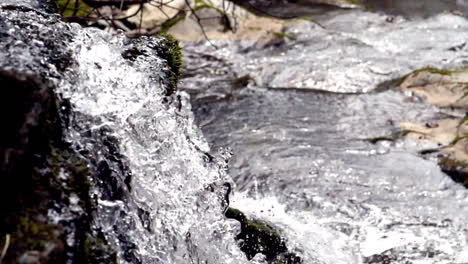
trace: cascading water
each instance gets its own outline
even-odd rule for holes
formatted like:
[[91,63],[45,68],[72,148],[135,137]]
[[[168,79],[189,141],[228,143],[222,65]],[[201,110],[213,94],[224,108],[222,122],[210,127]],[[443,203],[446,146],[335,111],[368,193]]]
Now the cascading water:
[[[121,35],[113,37],[99,30],[73,26],[74,39],[70,47],[77,63],[76,68],[71,68],[59,87],[64,98],[69,98],[74,112],[67,138],[81,151],[91,152],[101,165],[111,171],[101,184],[105,185],[115,177],[122,177],[114,169],[111,161],[99,151],[103,148],[102,137],[114,137],[131,173],[131,180],[128,184],[128,191],[122,199],[111,199],[98,188],[94,189],[98,202],[95,226],[104,232],[106,238],[118,247],[122,260],[129,262],[152,263],[243,263],[244,258],[233,239],[233,227],[224,218],[221,207],[222,197],[208,190],[210,185],[220,185],[228,179],[219,164],[222,160],[208,162],[210,149],[193,123],[193,118],[186,94],[180,93],[170,98],[173,102],[164,102],[169,99],[164,96],[164,64],[151,48],[163,44],[153,39],[146,39],[139,44],[134,44]],[[136,46],[140,49],[141,55],[129,61],[122,57],[125,51]],[[127,241],[122,241],[121,236],[127,236]]]
[[[300,253],[306,263],[438,263],[468,263],[468,231],[466,227],[468,192],[440,171],[434,159],[423,159],[416,154],[423,147],[410,140],[400,140],[395,143],[370,144],[366,139],[392,134],[398,121],[422,123],[458,114],[426,104],[419,98],[384,88],[393,79],[422,67],[461,68],[468,66],[468,23],[466,18],[448,13],[440,14],[424,19],[409,20],[402,17],[354,10],[321,13],[320,25],[304,21],[292,23],[284,31],[289,37],[266,45],[247,40],[210,40],[220,48],[215,50],[209,42],[185,43],[186,76],[181,82],[184,89],[191,93],[196,119],[211,145],[232,148],[234,154],[229,171],[237,186],[232,205],[249,215],[270,222],[287,237],[288,248]],[[287,9],[288,14],[294,14],[295,9]]]
[[[143,38],[131,41],[122,35],[112,36],[98,29],[84,29],[76,24],[67,24],[59,20],[58,16],[43,13],[35,1],[9,2],[0,4],[2,38],[0,66],[4,69],[39,76],[56,87],[54,91],[61,103],[66,132],[65,139],[71,146],[88,164],[88,169],[97,173],[91,179],[91,198],[97,207],[91,216],[91,232],[102,234],[105,239],[117,253],[117,263],[246,263],[245,256],[240,250],[234,238],[238,225],[223,216],[224,190],[221,185],[230,179],[224,171],[229,152],[222,151],[214,157],[208,153],[210,149],[193,122],[193,116],[186,94],[182,92],[168,96],[168,64],[158,53],[164,46],[163,39]],[[51,206],[46,217],[54,224],[63,225],[66,230],[66,246],[73,249],[82,227],[74,225],[73,219],[85,214],[82,199],[74,192],[66,200],[67,207]],[[61,169],[56,180],[66,182],[72,175],[65,169]],[[18,259],[33,258],[41,253],[22,252]],[[68,261],[79,258],[66,251]],[[85,240],[84,247],[90,247]]]
[[[448,14],[412,21],[359,11],[339,12],[326,14],[321,27],[304,21],[291,25],[285,32],[296,39],[259,47],[250,41],[223,41],[215,43],[222,48],[214,51],[209,43],[185,44],[187,74],[182,85],[194,96],[196,119],[212,145],[233,148],[235,154],[229,172],[237,186],[231,204],[251,216],[267,221],[285,237],[288,249],[298,254],[305,263],[468,263],[468,232],[466,228],[468,192],[445,176],[431,159],[425,160],[416,155],[417,146],[410,140],[372,145],[364,139],[383,135],[392,130],[397,120],[423,122],[446,114],[433,107],[416,101],[404,102],[408,97],[395,91],[363,94],[351,94],[373,90],[378,84],[423,66],[465,67],[467,63],[466,19]],[[65,138],[97,174],[91,183],[91,196],[97,207],[91,216],[92,231],[101,233],[117,252],[119,263],[248,263],[233,237],[239,232],[238,223],[227,221],[223,215],[223,183],[232,179],[225,173],[228,150],[214,156],[196,126],[187,94],[181,91],[168,97],[167,66],[157,52],[163,40],[147,38],[129,40],[121,35],[113,36],[96,29],[83,29],[77,25],[64,23],[40,10],[42,2],[34,0],[5,0],[0,3],[2,38],[0,67],[34,74],[56,84],[56,92],[68,105],[62,110],[67,113]],[[67,198],[68,208],[50,208],[47,215],[52,222],[61,224],[82,213],[79,197],[75,193]],[[233,79],[247,74],[250,87],[232,85]],[[79,226],[67,234],[66,242],[70,248],[74,245]],[[63,169],[58,178],[65,179],[71,176]],[[40,39],[29,39],[26,32],[34,32]],[[251,262],[265,263],[260,255]],[[329,91],[351,93],[336,94]]]
[[188,59],[200,65],[210,64],[213,68],[207,67],[203,78],[193,73],[202,73],[191,64],[187,64],[187,71],[191,73],[183,82],[186,89],[203,89],[214,86],[206,76],[218,76],[218,79],[227,78],[215,63],[221,61],[231,66],[223,72],[239,76],[250,75],[259,87],[282,88],[315,89],[333,92],[354,93],[371,91],[380,84],[422,67],[453,67],[457,68],[464,67],[467,62],[466,35],[468,24],[465,18],[449,14],[440,14],[423,21],[409,21],[397,16],[391,23],[385,15],[356,10],[351,12],[339,12],[326,14],[320,25],[306,21],[297,21],[286,28],[284,34],[293,39],[286,39],[278,44],[273,43],[264,47],[250,40],[234,41],[216,41],[218,49],[214,49],[210,43],[204,42],[186,45],[185,50]]

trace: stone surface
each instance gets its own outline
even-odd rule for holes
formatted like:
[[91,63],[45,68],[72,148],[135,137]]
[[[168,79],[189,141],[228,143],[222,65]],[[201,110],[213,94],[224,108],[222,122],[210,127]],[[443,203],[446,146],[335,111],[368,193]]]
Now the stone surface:
[[439,163],[443,171],[452,176],[453,179],[468,186],[465,182],[468,171],[468,167],[465,162],[468,161],[468,123],[466,119],[466,112],[468,109],[468,69],[454,70],[450,71],[430,68],[425,68],[409,74],[405,77],[399,87],[405,93],[421,98],[427,102],[448,110],[452,112],[455,116],[448,119],[437,120],[424,124],[418,124],[406,122],[400,122],[398,126],[408,131],[407,136],[421,142],[435,142],[441,147],[437,150],[446,155]]
[[430,103],[445,108],[450,107],[464,111],[468,110],[468,96],[465,95],[468,91],[468,68],[465,69],[452,71],[453,72],[433,69],[424,69],[408,75],[400,86],[403,91],[411,92],[421,97],[422,97]]

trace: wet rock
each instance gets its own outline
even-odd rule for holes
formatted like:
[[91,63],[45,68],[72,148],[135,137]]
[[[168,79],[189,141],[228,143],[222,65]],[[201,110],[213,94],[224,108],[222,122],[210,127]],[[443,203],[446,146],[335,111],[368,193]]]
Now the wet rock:
[[363,263],[368,264],[388,264],[395,263],[398,259],[396,256],[392,255],[392,250],[388,250],[384,252],[379,254],[375,254],[371,256],[365,257],[363,259]]
[[[47,13],[33,4],[0,5],[0,81],[3,87],[0,98],[0,114],[3,130],[0,139],[0,244],[5,246],[7,238],[9,242],[0,262],[7,263],[117,263],[116,241],[108,241],[100,227],[95,225],[97,202],[91,191],[98,189],[106,200],[125,200],[130,188],[131,174],[119,147],[119,143],[106,126],[96,129],[82,127],[82,136],[95,136],[102,141],[96,152],[102,153],[106,160],[97,160],[93,151],[72,146],[64,137],[70,126],[76,125],[72,121],[78,118],[96,118],[71,110],[74,106],[59,93],[58,89],[66,75],[73,79],[73,68],[77,65],[73,51],[68,47],[74,38],[76,27],[62,22],[58,16]],[[159,42],[146,39],[129,41],[127,54],[123,54],[130,65],[141,56],[163,56],[171,65],[167,67],[168,78],[159,79],[164,76],[154,75],[168,88],[167,94],[174,93],[180,69],[180,50],[176,41],[161,37],[162,46],[151,45]],[[123,248],[136,248],[125,233],[120,235],[118,244]],[[123,258],[132,263],[141,263],[135,250],[127,250]]]
[[406,92],[410,92],[425,99],[429,103],[445,108],[451,108],[466,111],[468,110],[468,95],[466,97],[468,81],[468,67],[460,70],[443,70],[432,68],[423,68],[412,73],[405,77],[400,86],[401,89]]
[[[176,263],[187,256],[211,263],[216,259],[223,263],[234,256],[223,252],[226,243],[233,248],[239,264],[245,259],[229,234],[218,235],[225,231],[224,218],[219,212],[217,200],[203,189],[207,183],[218,181],[223,177],[215,164],[207,164],[199,155],[208,148],[194,125],[186,95],[175,93],[181,65],[180,49],[176,40],[168,37],[129,39],[122,34],[113,36],[97,29],[84,29],[76,24],[65,24],[59,17],[28,6],[0,6],[0,80],[4,88],[0,97],[5,136],[0,138],[1,175],[0,196],[0,245],[6,245],[6,238],[12,238],[2,262],[8,263],[141,263]],[[189,226],[194,246],[187,249],[180,235]],[[197,245],[204,245],[210,249],[197,250]],[[221,247],[212,242],[216,238]]]
[[[432,141],[437,143],[438,147],[430,151],[424,150],[423,153],[431,153],[438,152],[444,154],[445,157],[439,160],[439,164],[442,170],[450,176],[455,181],[467,186],[466,178],[467,172],[467,167],[464,161],[468,160],[468,125],[466,117],[454,117],[449,119],[437,120],[423,124],[417,124],[406,122],[400,122],[399,126],[403,128],[407,131],[406,136],[422,142]],[[417,96],[430,103],[450,111],[455,115],[463,115],[468,109],[468,99],[467,95],[468,79],[468,68],[456,70],[444,70],[432,68],[422,68],[411,73],[401,78],[401,83],[398,88],[413,97]]]
[[[60,100],[53,92],[53,85],[39,76],[0,69],[0,79],[6,89],[2,96],[2,120],[5,126],[0,146],[2,182],[0,189],[0,197],[1,207],[0,234],[2,238],[6,235],[11,235],[11,241],[4,258],[5,263],[62,263],[67,261],[80,262],[78,261],[94,262],[83,251],[85,235],[91,234],[91,215],[94,210],[93,202],[89,195],[89,171],[84,160],[63,141],[62,136],[63,127],[61,120]],[[70,215],[70,219],[55,222],[49,210],[59,210]],[[110,250],[98,256],[112,255]],[[74,243],[67,243],[67,237],[73,239]],[[90,247],[88,251],[93,252],[94,248]]]
[[417,140],[424,141],[432,141],[437,143],[441,146],[446,146],[450,144],[460,133],[458,126],[460,119],[450,118],[452,119],[447,119],[439,120],[422,124],[418,124],[407,122],[400,122],[398,125],[406,131],[408,132],[403,135]]
[[461,183],[463,185],[468,188],[468,162],[464,161],[451,159],[446,157],[439,160],[439,165],[441,168],[441,170],[451,177],[454,181]]
[[249,220],[240,210],[230,207],[229,207],[225,213],[226,218],[234,219],[240,222],[241,226],[241,232],[235,237],[239,242],[240,247],[250,261],[254,257],[259,253],[265,255],[266,259],[269,263],[278,263],[298,264],[303,262],[300,257],[293,253],[289,252],[283,239],[277,231],[266,223],[258,220]]

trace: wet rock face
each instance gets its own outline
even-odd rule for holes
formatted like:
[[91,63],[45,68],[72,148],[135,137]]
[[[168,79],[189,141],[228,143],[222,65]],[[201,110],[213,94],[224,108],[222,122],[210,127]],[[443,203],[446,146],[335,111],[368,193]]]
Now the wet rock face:
[[245,258],[237,247],[221,213],[220,200],[205,188],[207,184],[219,184],[226,181],[217,163],[205,161],[202,156],[210,149],[195,127],[186,95],[176,93],[176,86],[180,70],[181,56],[177,41],[167,38],[143,38],[131,40],[122,35],[112,36],[100,30],[61,22],[58,16],[48,14],[32,1],[0,3],[0,48],[1,114],[5,137],[0,138],[0,197],[0,245],[8,244],[6,254],[0,261],[10,263],[178,263],[189,258],[194,262],[221,263],[244,263]]
[[23,74],[1,70],[0,73],[2,84],[4,88],[1,99],[0,112],[3,130],[3,135],[0,139],[1,157],[2,171],[8,171],[18,167],[13,159],[14,157],[18,159],[17,163],[21,164],[21,158],[28,150],[34,142],[38,140],[32,133],[38,126],[39,119],[50,96],[48,93],[48,85],[33,77]]
[[451,177],[454,181],[462,184],[468,188],[468,166],[466,162],[468,158],[468,127],[466,113],[468,109],[467,87],[468,83],[468,68],[452,70],[444,70],[432,68],[423,68],[402,77],[399,89],[412,97],[407,97],[407,99],[415,98],[423,100],[449,112],[453,116],[440,120],[434,120],[423,125],[406,122],[402,122],[398,125],[407,130],[406,136],[422,143],[426,141],[436,143],[437,147],[426,151],[422,151],[422,154],[438,153],[441,170]]
[[[91,231],[91,214],[94,210],[94,203],[89,196],[90,187],[89,178],[91,174],[84,159],[71,149],[67,143],[62,140],[63,127],[60,117],[63,104],[53,92],[53,84],[42,81],[40,77],[17,72],[0,70],[0,80],[6,89],[2,93],[2,121],[5,126],[0,148],[2,183],[0,189],[0,232],[3,243],[8,245],[4,259],[5,263],[62,263],[66,262],[91,263],[100,259],[112,264],[113,254],[99,233]],[[58,210],[70,217],[56,223],[51,221],[50,210]],[[72,239],[73,244],[66,240]]]
[[[113,262],[114,255],[98,230],[91,230],[92,214],[95,206],[89,194],[91,172],[84,158],[71,148],[69,144],[63,140],[69,104],[54,91],[62,75],[74,62],[71,58],[71,51],[65,47],[71,40],[71,32],[68,26],[60,21],[57,17],[20,4],[16,5],[0,5],[0,81],[2,85],[0,115],[2,122],[2,136],[0,140],[0,170],[1,174],[0,195],[0,234],[2,245],[9,244],[2,260],[6,263],[62,263],[69,262],[82,263]],[[54,221],[51,212],[60,213],[68,217],[58,221]]]
[[61,22],[58,16],[50,15],[22,5],[0,5],[0,49],[2,50],[0,64],[0,68],[10,68],[20,72],[24,72],[36,74],[43,78],[55,78],[68,67],[74,63],[71,57],[71,53],[66,47],[71,40],[72,36],[68,25]]
[[227,218],[239,221],[241,226],[241,232],[236,236],[236,240],[238,240],[240,248],[246,255],[249,260],[253,259],[256,255],[260,253],[264,255],[269,263],[301,264],[303,263],[302,259],[294,253],[289,251],[284,240],[277,231],[266,223],[258,220],[249,220],[240,210],[230,207],[226,210],[225,215]]
[[23,6],[21,7],[27,7],[45,11],[49,11],[53,12],[55,11],[55,7],[50,0],[3,0],[0,4],[1,5],[5,6],[9,5],[17,7]]

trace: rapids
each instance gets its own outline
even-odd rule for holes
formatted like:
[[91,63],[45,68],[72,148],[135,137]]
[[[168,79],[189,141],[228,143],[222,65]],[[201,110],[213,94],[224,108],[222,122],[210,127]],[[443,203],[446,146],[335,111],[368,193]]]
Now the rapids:
[[[393,1],[393,9],[374,3],[389,14],[359,10],[341,10],[313,16],[321,25],[300,20],[288,27],[284,33],[290,36],[269,45],[260,45],[251,41],[212,41],[219,49],[206,42],[184,43],[186,74],[180,85],[191,94],[197,123],[212,146],[231,148],[234,154],[228,171],[236,184],[232,205],[253,217],[267,221],[287,236],[287,245],[304,257],[304,263],[468,263],[468,233],[466,222],[468,215],[468,192],[440,171],[435,158],[424,159],[416,152],[424,147],[411,140],[371,144],[365,139],[392,134],[398,121],[424,122],[454,114],[437,108],[409,95],[386,89],[391,80],[421,67],[460,68],[468,66],[468,22],[465,18],[441,11],[442,1],[426,1],[434,4],[432,10],[430,4],[409,7],[411,2]],[[304,15],[304,8],[287,7],[285,12]]]
[[[435,157],[423,158],[417,152],[424,147],[409,139],[371,144],[367,139],[393,133],[397,121],[424,122],[456,113],[441,110],[410,95],[387,89],[387,84],[398,77],[421,67],[460,68],[468,66],[468,21],[462,16],[430,10],[413,16],[379,7],[392,15],[361,10],[333,10],[319,15],[317,24],[302,20],[289,25],[280,41],[260,45],[247,40],[212,41],[217,49],[207,41],[183,44],[185,74],[175,95],[167,95],[168,64],[157,52],[163,40],[156,38],[128,39],[121,34],[113,36],[100,30],[65,23],[43,10],[45,2],[37,0],[1,0],[0,68],[39,76],[54,84],[56,97],[69,104],[64,119],[65,139],[98,175],[90,178],[91,196],[97,206],[91,217],[93,231],[100,232],[117,252],[118,263],[233,263],[267,263],[260,255],[249,262],[235,240],[240,223],[224,218],[224,183],[233,182],[231,206],[240,209],[249,217],[265,221],[282,235],[289,250],[300,256],[305,264],[373,263],[456,264],[468,263],[468,191],[440,171]],[[82,211],[77,195],[68,197],[68,208],[49,208],[47,217],[55,224],[66,223]],[[66,242],[71,249],[80,226],[68,226]],[[61,170],[60,179],[70,177]]]

